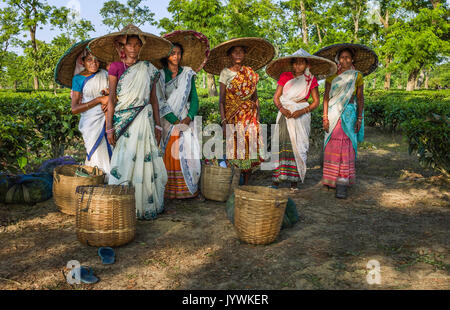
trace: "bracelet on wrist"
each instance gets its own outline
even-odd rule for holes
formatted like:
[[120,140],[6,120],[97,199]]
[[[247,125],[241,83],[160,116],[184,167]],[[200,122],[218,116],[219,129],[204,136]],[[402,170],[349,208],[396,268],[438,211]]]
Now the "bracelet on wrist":
[[106,130],[106,133],[112,133],[116,130],[113,128]]
[[162,131],[164,129],[160,126],[158,125],[155,125],[155,129],[160,130],[158,131]]

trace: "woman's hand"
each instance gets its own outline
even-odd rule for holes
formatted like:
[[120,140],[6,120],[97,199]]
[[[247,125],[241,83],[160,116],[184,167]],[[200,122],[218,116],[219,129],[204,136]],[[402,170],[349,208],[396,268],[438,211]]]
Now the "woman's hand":
[[181,121],[181,124],[185,124],[185,125],[189,126],[192,120],[191,119],[189,116],[185,116],[187,117],[185,118]]
[[288,118],[288,119],[292,117],[292,113],[288,110],[282,107],[278,110],[287,118]]
[[107,96],[101,96],[103,97],[99,97],[99,102],[101,103],[101,107],[104,113],[105,111],[105,114],[107,110],[109,97]]
[[308,108],[305,108],[298,110],[293,113],[292,114],[292,118],[296,119],[301,116],[307,113],[308,112]]
[[360,131],[362,122],[362,119],[358,118],[355,124],[355,133],[358,133]]
[[160,130],[157,128],[155,128],[155,138],[158,146],[159,146],[161,139],[162,134]]
[[115,138],[114,131],[110,132],[107,132],[107,139],[110,145],[115,146],[116,143]]
[[328,133],[329,131],[329,122],[328,117],[324,117],[323,120],[323,129],[326,130],[324,131]]

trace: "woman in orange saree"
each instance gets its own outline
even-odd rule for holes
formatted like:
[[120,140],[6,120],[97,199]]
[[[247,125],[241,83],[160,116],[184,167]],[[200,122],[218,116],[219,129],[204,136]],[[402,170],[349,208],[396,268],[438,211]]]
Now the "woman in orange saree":
[[[236,133],[227,139],[227,158],[229,163],[240,169],[244,176],[244,184],[248,185],[250,174],[259,167],[262,160],[258,151],[261,144],[261,138],[259,134],[259,102],[257,92],[257,84],[259,80],[258,74],[249,67],[243,65],[246,51],[244,47],[238,46],[233,46],[226,52],[232,61],[232,66],[222,70],[219,80],[220,84],[220,111],[225,138],[227,125],[231,124],[235,126]],[[245,137],[245,147],[239,147],[238,137]],[[256,139],[251,139],[252,133],[251,125],[256,126],[256,135],[253,135]],[[257,151],[256,154],[251,154],[252,149]],[[230,142],[234,148],[230,149]],[[230,152],[233,156],[230,159]],[[257,143],[253,146],[251,143]]]

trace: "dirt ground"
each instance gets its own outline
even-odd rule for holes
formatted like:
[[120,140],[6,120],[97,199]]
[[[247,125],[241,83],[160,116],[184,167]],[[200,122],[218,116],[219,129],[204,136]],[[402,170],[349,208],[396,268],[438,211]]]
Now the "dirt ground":
[[[450,233],[449,180],[419,166],[416,157],[408,155],[406,143],[399,134],[387,134],[368,128],[365,141],[360,147],[357,165],[357,183],[351,190],[349,200],[339,200],[334,197],[334,191],[328,191],[320,185],[321,173],[318,150],[311,150],[306,181],[300,187],[300,192],[292,196],[297,205],[301,220],[292,228],[282,230],[276,242],[266,246],[255,246],[241,243],[225,213],[225,203],[192,201],[167,201],[166,211],[156,221],[138,221],[136,238],[134,242],[116,249],[117,259],[115,265],[103,266],[97,254],[97,248],[81,245],[76,238],[74,217],[60,213],[52,200],[34,206],[12,205],[0,205],[0,289],[287,289],[450,289]],[[96,285],[69,285],[64,278],[65,266],[69,260],[77,260],[83,265],[90,265],[100,280]],[[366,265],[370,260],[378,260],[380,264],[381,284],[369,285],[366,279],[369,270]],[[271,185],[270,172],[258,172],[251,181],[252,185]]]

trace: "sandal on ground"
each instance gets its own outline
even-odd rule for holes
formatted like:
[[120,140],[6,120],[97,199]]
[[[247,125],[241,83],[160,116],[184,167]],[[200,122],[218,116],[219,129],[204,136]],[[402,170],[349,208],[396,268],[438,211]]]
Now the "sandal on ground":
[[346,199],[347,198],[347,194],[348,186],[346,185],[337,184],[336,187],[336,198],[342,199]]
[[73,277],[78,273],[78,270],[76,269],[79,269],[80,279],[81,282],[87,284],[93,284],[98,282],[100,280],[95,276],[93,275],[93,271],[91,267],[85,266],[81,266],[73,270],[72,278]]
[[101,258],[102,260],[102,264],[106,265],[113,264],[115,261],[115,253],[113,249],[109,247],[100,247],[98,250],[98,254]]

